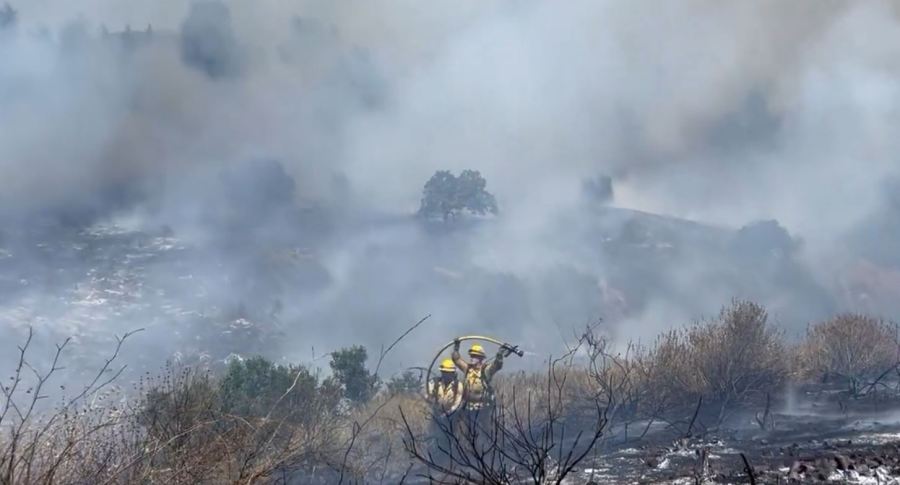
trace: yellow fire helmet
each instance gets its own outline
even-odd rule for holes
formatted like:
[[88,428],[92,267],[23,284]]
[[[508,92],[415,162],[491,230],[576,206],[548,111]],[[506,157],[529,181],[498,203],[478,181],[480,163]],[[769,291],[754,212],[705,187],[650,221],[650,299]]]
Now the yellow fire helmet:
[[483,347],[479,344],[473,344],[468,352],[471,357],[476,357],[485,358],[486,356]]
[[451,359],[444,359],[440,365],[440,371],[446,373],[453,373],[456,371],[454,363]]

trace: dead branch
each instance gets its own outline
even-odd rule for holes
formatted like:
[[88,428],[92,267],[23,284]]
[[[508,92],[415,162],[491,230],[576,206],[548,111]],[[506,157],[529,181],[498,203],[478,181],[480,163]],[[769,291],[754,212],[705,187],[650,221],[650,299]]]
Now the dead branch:
[[431,314],[428,314],[413,325],[402,334],[392,343],[385,349],[381,351],[375,370],[373,374],[377,376],[383,361],[387,354],[401,341],[409,334],[413,331],[419,326],[431,317]]
[[758,413],[755,414],[755,419],[761,430],[766,431],[770,430],[774,426],[770,415],[771,403],[771,394],[766,392],[766,402],[764,410],[762,414]]
[[697,405],[694,412],[684,436],[684,438],[692,438],[692,431],[700,410],[703,401],[702,397],[698,399]]
[[739,453],[742,460],[751,485],[756,485],[756,478],[754,470],[744,453]]

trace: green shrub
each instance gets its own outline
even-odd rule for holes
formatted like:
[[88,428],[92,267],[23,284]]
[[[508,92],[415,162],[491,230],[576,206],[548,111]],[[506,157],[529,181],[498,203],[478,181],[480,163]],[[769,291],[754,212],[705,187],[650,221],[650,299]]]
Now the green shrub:
[[317,399],[318,379],[302,366],[287,366],[277,365],[262,357],[253,357],[242,361],[236,360],[231,362],[226,373],[220,382],[219,389],[223,411],[243,416],[266,416],[273,412],[283,415],[287,413],[297,414]]
[[368,355],[364,346],[353,346],[333,352],[330,364],[335,380],[343,389],[344,397],[357,404],[368,402],[375,394],[378,388],[378,377],[366,369],[365,365]]
[[423,386],[422,379],[419,374],[410,370],[406,370],[401,374],[393,377],[385,384],[389,395],[408,394],[416,394],[422,391]]

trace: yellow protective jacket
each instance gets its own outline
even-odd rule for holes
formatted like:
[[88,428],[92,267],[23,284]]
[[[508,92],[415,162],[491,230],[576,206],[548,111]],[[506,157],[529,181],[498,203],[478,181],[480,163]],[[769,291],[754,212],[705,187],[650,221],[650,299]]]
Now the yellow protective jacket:
[[454,363],[465,374],[465,388],[464,397],[467,408],[474,409],[480,408],[492,397],[490,394],[490,383],[495,374],[501,369],[503,364],[504,350],[502,349],[498,352],[494,360],[479,367],[465,361],[461,356],[458,349],[454,349],[451,357]]
[[457,410],[462,402],[464,391],[463,383],[456,379],[445,385],[440,376],[428,382],[426,388],[426,398],[443,413],[448,414]]

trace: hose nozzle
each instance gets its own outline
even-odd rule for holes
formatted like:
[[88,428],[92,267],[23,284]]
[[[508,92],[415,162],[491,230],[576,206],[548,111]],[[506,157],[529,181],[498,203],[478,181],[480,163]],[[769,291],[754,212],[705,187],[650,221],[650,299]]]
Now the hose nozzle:
[[516,346],[510,344],[504,343],[501,347],[512,353],[514,353],[520,357],[524,357],[524,351],[520,350],[518,345],[514,345]]

